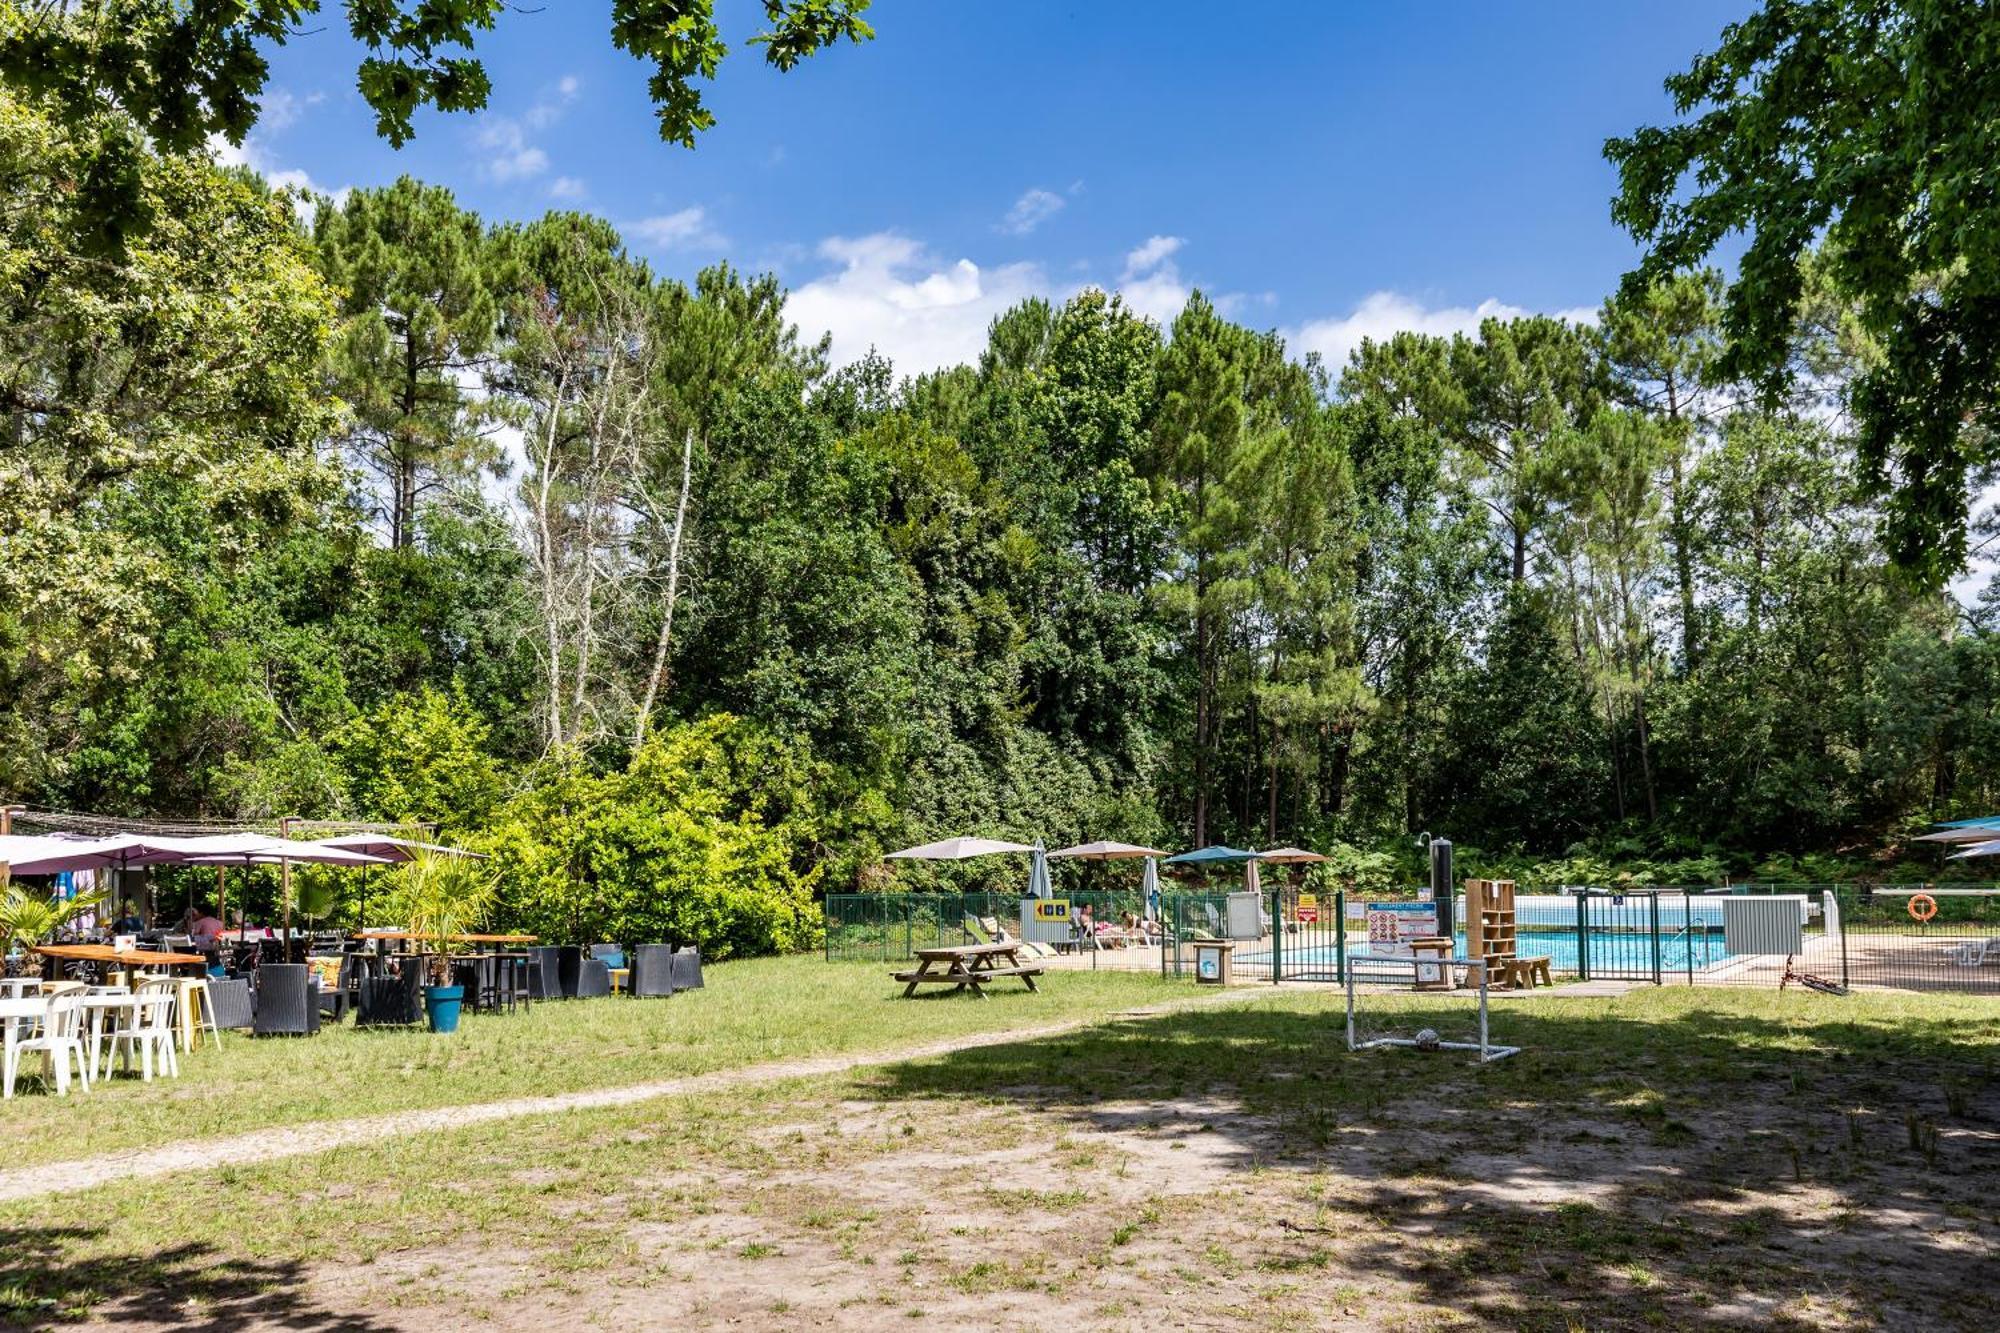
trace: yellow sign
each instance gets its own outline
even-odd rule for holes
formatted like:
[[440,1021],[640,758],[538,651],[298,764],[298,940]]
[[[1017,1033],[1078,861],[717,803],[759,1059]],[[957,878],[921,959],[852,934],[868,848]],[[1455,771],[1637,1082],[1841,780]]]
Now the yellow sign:
[[1038,922],[1068,923],[1070,919],[1070,901],[1065,899],[1035,900],[1033,919]]
[[1316,895],[1308,893],[1301,893],[1298,898],[1298,907],[1305,909],[1314,909],[1318,906]]

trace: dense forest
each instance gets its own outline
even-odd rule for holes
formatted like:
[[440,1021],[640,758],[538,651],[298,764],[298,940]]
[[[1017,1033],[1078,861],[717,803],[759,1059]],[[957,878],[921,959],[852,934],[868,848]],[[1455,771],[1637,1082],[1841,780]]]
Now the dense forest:
[[780,284],[718,265],[688,283],[652,272],[602,219],[570,213],[496,224],[417,180],[314,202],[195,154],[134,150],[131,237],[108,243],[86,126],[0,95],[0,796],[36,807],[155,817],[419,820],[498,853],[513,916],[544,923],[607,911],[760,949],[809,940],[815,893],[921,882],[880,865],[884,848],[952,833],[1333,847],[1351,871],[1414,863],[1413,833],[1449,834],[1481,864],[1560,863],[1569,874],[1851,876],[1921,821],[1992,810],[2000,764],[2000,601],[1969,612],[1890,565],[1842,403],[1880,352],[1807,261],[1788,353],[1799,371],[1784,398],[1721,371],[1721,278],[1683,274],[1607,300],[1595,321],[1492,320],[1463,338],[1401,335],[1324,366],[1194,297],[1162,328],[1097,289],[997,318],[977,363],[910,377],[875,355],[842,367],[789,324]]

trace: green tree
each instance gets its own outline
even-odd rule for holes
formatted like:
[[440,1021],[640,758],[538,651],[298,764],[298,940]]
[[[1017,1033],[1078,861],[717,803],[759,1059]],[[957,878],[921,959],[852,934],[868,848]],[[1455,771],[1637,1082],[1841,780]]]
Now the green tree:
[[1987,413],[2000,385],[2000,204],[1990,187],[1991,123],[2000,102],[2000,13],[1978,0],[1766,0],[1752,15],[1723,29],[1716,48],[1665,81],[1679,119],[1605,144],[1622,177],[1612,216],[1648,248],[1625,288],[1636,295],[1664,276],[1703,265],[1727,238],[1749,237],[1727,293],[1722,373],[1755,380],[1775,396],[1798,374],[1798,317],[1809,295],[1809,258],[1823,245],[1818,265],[1834,296],[1853,307],[1882,353],[1851,388],[1865,478],[1888,492],[1887,535],[1891,555],[1935,585],[1964,562],[1968,469],[1994,455]]
[[417,540],[419,508],[432,491],[461,481],[498,460],[478,397],[467,389],[471,377],[482,369],[494,337],[497,314],[496,294],[506,281],[478,218],[458,207],[449,191],[404,177],[388,188],[354,190],[340,206],[324,205],[315,217],[314,239],[321,270],[340,295],[343,323],[331,357],[334,387],[352,414],[346,442],[353,458],[382,481],[387,493],[382,509],[392,549],[407,549]]

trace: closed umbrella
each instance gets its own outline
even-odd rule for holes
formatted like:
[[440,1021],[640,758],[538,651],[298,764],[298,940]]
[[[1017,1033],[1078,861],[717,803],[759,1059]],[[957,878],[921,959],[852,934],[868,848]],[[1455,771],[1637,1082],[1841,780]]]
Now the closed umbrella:
[[1048,867],[1048,854],[1043,846],[1042,841],[1038,838],[1032,849],[1031,871],[1028,892],[1029,897],[1040,899],[1049,899],[1053,897]]
[[1156,859],[1147,858],[1142,883],[1142,893],[1147,904],[1149,920],[1160,921],[1160,891]]

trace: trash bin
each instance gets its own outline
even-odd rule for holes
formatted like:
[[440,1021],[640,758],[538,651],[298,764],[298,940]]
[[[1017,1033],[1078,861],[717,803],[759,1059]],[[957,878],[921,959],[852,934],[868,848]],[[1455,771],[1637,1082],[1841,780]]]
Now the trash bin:
[[1235,941],[1204,941],[1193,942],[1196,981],[1201,984],[1226,985],[1230,983],[1232,975],[1232,957]]

